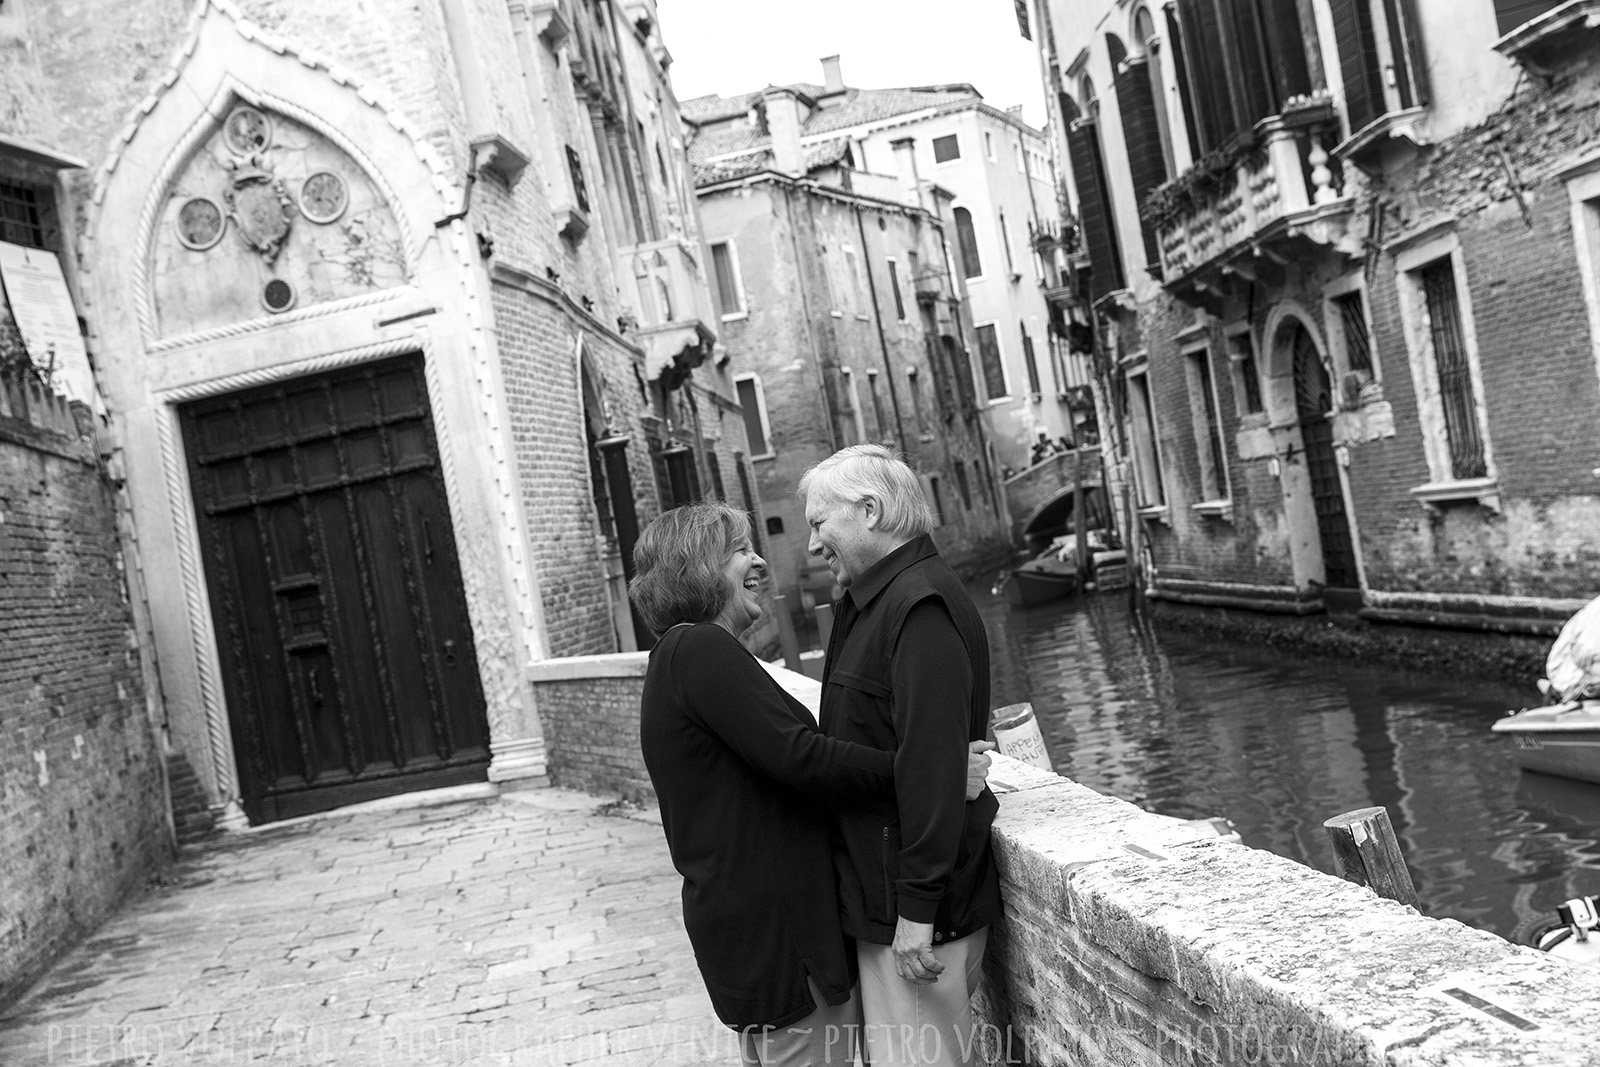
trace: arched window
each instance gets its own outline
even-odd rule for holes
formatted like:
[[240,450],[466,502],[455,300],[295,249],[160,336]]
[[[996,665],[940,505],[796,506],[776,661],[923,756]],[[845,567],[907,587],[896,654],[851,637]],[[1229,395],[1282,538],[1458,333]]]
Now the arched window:
[[1082,108],[1066,93],[1059,94],[1059,105],[1066,134],[1070,166],[1078,195],[1079,220],[1085,248],[1089,253],[1091,268],[1088,273],[1090,299],[1098,299],[1124,286],[1124,277],[1119,243],[1106,180],[1106,174],[1096,119],[1098,110],[1092,83],[1086,75],[1079,83],[1083,101]]
[[953,212],[957,234],[957,241],[961,259],[964,278],[971,279],[981,277],[983,272],[973,221],[970,211],[963,207],[956,207]]
[[1155,118],[1167,175],[1175,175],[1178,171],[1167,101],[1166,80],[1163,65],[1162,43],[1148,7],[1139,7],[1134,16],[1133,47],[1136,55],[1145,58],[1147,76],[1154,105]]
[[[1159,68],[1152,75],[1150,58],[1146,55],[1128,56],[1125,47],[1115,35],[1106,34],[1108,58],[1115,73],[1114,84],[1135,203],[1141,212],[1150,194],[1167,180],[1169,174],[1170,146],[1164,143],[1164,112],[1161,105]],[[1154,226],[1141,220],[1142,243],[1147,267],[1154,271],[1159,269],[1160,257]]]

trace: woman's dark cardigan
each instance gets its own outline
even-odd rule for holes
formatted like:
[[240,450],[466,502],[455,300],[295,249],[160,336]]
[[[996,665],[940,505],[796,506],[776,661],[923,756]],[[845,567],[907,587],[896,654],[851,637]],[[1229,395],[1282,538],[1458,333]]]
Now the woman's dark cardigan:
[[787,1026],[815,1010],[805,980],[809,973],[830,1005],[845,1001],[856,978],[854,954],[840,928],[837,891],[823,798],[892,794],[892,754],[820,736],[811,717],[727,630],[712,623],[671,628],[651,652],[641,708],[641,743],[674,865],[684,878],[682,897],[685,925],[714,1008],[722,1021],[734,1028]]

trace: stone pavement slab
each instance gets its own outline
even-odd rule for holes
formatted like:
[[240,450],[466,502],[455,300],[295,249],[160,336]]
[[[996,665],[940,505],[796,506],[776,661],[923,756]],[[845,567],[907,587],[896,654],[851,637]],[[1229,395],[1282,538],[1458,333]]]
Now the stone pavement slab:
[[157,1067],[229,1064],[344,1067],[479,1064],[513,1067],[573,1067],[590,1064],[685,1067],[739,1062],[733,1034],[715,1020],[681,923],[680,886],[658,824],[608,813],[596,798],[557,790],[538,790],[426,808],[338,813],[226,837],[185,854],[164,880],[131,902],[0,1017],[0,1067]]

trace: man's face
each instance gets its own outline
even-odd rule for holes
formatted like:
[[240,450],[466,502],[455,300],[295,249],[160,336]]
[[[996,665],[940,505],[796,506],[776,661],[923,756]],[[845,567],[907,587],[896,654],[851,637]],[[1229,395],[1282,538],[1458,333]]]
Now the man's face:
[[879,539],[874,530],[877,507],[875,500],[851,503],[816,494],[807,498],[806,518],[810,528],[808,551],[823,558],[840,586],[847,589],[852,581],[885,554],[878,546]]

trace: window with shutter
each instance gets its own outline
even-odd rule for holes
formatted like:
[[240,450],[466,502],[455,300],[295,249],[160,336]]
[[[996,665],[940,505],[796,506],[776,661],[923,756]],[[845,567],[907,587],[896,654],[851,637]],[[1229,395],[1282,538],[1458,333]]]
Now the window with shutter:
[[1200,142],[1196,127],[1195,105],[1192,94],[1184,43],[1185,39],[1173,9],[1168,8],[1165,13],[1169,41],[1178,91],[1180,106],[1183,112],[1184,134],[1187,139],[1187,148],[1191,159],[1199,156]]
[[1565,0],[1495,0],[1494,4],[1499,34],[1505,35],[1523,24],[1560,5]]
[[1119,244],[1106,186],[1105,172],[1096,125],[1092,119],[1081,119],[1079,109],[1069,96],[1061,94],[1062,112],[1067,121],[1069,156],[1079,200],[1080,223],[1091,264],[1090,291],[1094,300],[1125,287]]
[[964,277],[970,279],[982,277],[983,272],[974,225],[970,211],[962,206],[953,210]]
[[1363,128],[1386,111],[1380,65],[1377,57],[1373,25],[1368,0],[1328,0],[1333,18],[1335,41],[1342,71],[1347,112],[1351,134]]
[[1178,10],[1183,32],[1184,51],[1196,116],[1201,152],[1214,151],[1239,128],[1228,83],[1220,21],[1214,0],[1179,0]]
[[1149,58],[1140,55],[1119,64],[1114,83],[1122,124],[1136,203],[1141,210],[1141,230],[1147,266],[1154,273],[1159,273],[1160,261],[1155,228],[1142,219],[1143,207],[1150,193],[1168,178],[1161,140],[1161,129],[1148,70]]

